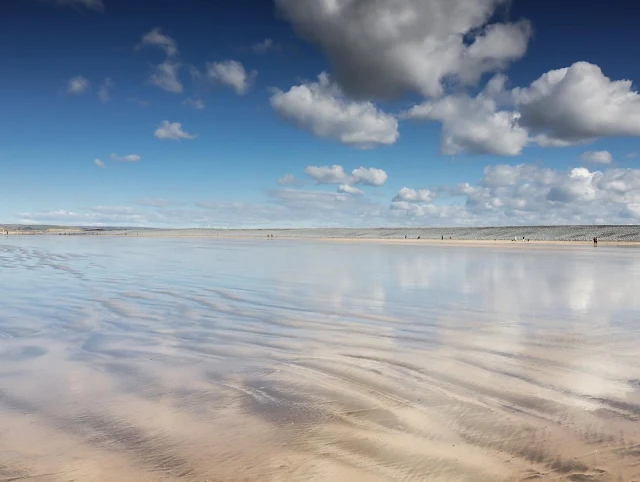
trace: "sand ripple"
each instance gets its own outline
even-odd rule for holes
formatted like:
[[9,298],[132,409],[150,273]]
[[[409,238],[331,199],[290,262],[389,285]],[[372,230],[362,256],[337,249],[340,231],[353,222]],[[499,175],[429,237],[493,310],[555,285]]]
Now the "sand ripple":
[[614,248],[582,250],[424,247],[223,240],[86,238],[67,242],[35,237],[10,239],[0,246],[0,266],[11,279],[0,297],[0,480],[90,481],[221,480],[227,481],[344,480],[514,481],[518,480],[623,481],[640,479],[640,373],[638,311],[640,307],[640,251]]

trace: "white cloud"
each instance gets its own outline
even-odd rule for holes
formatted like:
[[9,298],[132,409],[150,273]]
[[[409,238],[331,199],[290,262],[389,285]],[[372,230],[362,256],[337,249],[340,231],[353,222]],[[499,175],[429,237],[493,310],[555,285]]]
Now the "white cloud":
[[154,134],[156,138],[164,140],[195,139],[196,136],[188,133],[183,130],[181,123],[176,122],[172,123],[168,121],[163,121],[160,127],[156,130]]
[[111,154],[110,158],[112,161],[121,162],[137,162],[141,160],[141,156],[135,154],[131,154],[123,156],[119,156],[115,154]]
[[640,136],[640,94],[632,89],[632,82],[628,80],[613,81],[604,75],[599,66],[585,62],[577,62],[570,67],[548,72],[532,83],[530,87],[514,89],[513,97],[522,115],[520,121],[521,125],[540,135],[537,139],[552,145],[575,144],[589,141],[604,137]]
[[72,78],[68,81],[67,88],[67,92],[71,94],[80,94],[84,93],[89,90],[91,85],[89,80],[82,76],[77,76]]
[[[545,168],[529,164],[487,166],[482,177],[475,183],[463,183],[456,186],[437,186],[421,197],[418,190],[404,189],[392,200],[390,208],[392,218],[422,225],[544,225],[567,224],[626,224],[640,222],[640,169],[607,169],[603,171],[591,171],[585,168],[562,170]],[[465,202],[463,206],[453,202],[451,196],[462,197]],[[442,202],[435,206],[432,201],[437,192]]]
[[452,194],[462,195],[466,197],[466,209],[471,215],[500,224],[510,224],[609,223],[624,222],[624,218],[634,211],[633,205],[640,202],[640,169],[608,169],[604,171],[590,171],[585,168],[577,168],[566,171],[539,167],[532,165],[522,164],[517,166],[499,165],[485,168],[484,176],[477,185],[463,184],[451,189]]
[[358,196],[365,195],[363,191],[357,188],[347,184],[343,184],[338,187],[337,192],[339,193],[343,193],[351,195],[360,195]]
[[353,170],[351,175],[347,174],[342,166],[337,165],[331,166],[307,166],[303,171],[315,181],[315,184],[343,184],[351,186],[359,184],[377,187],[384,185],[389,177],[383,169],[361,167]]
[[94,160],[94,164],[96,167],[103,168],[105,167],[105,165],[103,161],[97,158],[97,159]]
[[305,168],[304,172],[314,180],[316,184],[341,184],[350,182],[350,176],[345,172],[343,167],[339,165],[335,165],[331,166],[309,166]]
[[108,77],[100,87],[98,93],[100,99],[104,104],[110,100],[110,90],[115,88],[115,83]]
[[580,159],[585,162],[601,164],[611,164],[613,161],[613,157],[610,152],[606,151],[588,151],[580,154]]
[[529,164],[487,166],[479,179],[453,186],[435,186],[419,190],[402,188],[389,205],[378,205],[347,182],[337,186],[337,192],[321,190],[275,189],[268,191],[265,202],[249,204],[238,202],[200,202],[192,209],[169,208],[164,200],[138,201],[140,210],[119,206],[97,206],[83,211],[61,210],[39,213],[25,213],[21,216],[27,223],[46,222],[87,225],[96,224],[161,225],[191,227],[197,223],[221,227],[254,227],[267,226],[292,227],[419,226],[599,224],[634,224],[640,222],[640,169],[607,168],[601,171],[582,168],[563,170],[547,168]]
[[155,66],[154,67],[148,81],[152,84],[168,92],[175,93],[182,93],[184,88],[178,76],[181,64],[178,60],[179,53],[177,43],[173,38],[163,34],[160,28],[155,28],[143,36],[140,44],[136,45],[136,50],[146,47],[155,47],[161,49],[166,55],[165,61]]
[[384,170],[375,168],[367,168],[361,167],[352,171],[351,184],[362,184],[377,187],[382,186],[386,183],[388,176]]
[[603,137],[640,136],[640,94],[632,89],[632,82],[627,80],[613,81],[606,77],[598,66],[584,62],[578,62],[567,68],[547,72],[528,87],[505,90],[506,77],[498,75],[493,78],[481,93],[474,97],[464,94],[455,94],[417,105],[400,116],[405,119],[440,121],[443,127],[441,151],[445,154],[452,155],[461,153],[512,156],[521,154],[523,148],[533,142],[542,147],[564,147],[588,143]]
[[178,74],[181,64],[168,58],[166,61],[154,67],[153,71],[149,79],[149,82],[166,91],[172,93],[182,93],[184,89],[183,85],[179,79]]
[[639,153],[637,152],[631,152],[625,155],[626,160],[627,159],[633,159],[637,157],[638,157]]
[[267,38],[263,40],[252,45],[251,50],[255,53],[259,54],[263,54],[272,51],[280,50],[280,46],[274,43],[274,42],[271,38]]
[[487,86],[484,92],[473,98],[465,94],[447,96],[439,100],[414,106],[401,117],[408,119],[440,121],[443,127],[441,149],[444,154],[453,155],[461,153],[512,156],[519,155],[524,147],[529,141],[529,132],[519,125],[520,114],[514,111],[500,110],[495,98],[503,95],[504,78],[500,76],[494,78]]
[[227,60],[222,62],[211,62],[207,63],[207,77],[211,80],[231,88],[235,91],[237,95],[243,95],[248,92],[257,76],[257,70],[247,72],[242,63],[234,60]]
[[349,95],[362,98],[375,98],[395,96],[407,92],[416,92],[425,96],[440,96],[443,92],[443,82],[450,79],[465,84],[473,84],[485,73],[503,69],[526,53],[531,27],[527,21],[487,24],[500,7],[508,5],[507,0],[417,0],[364,2],[360,0],[276,0],[276,5],[300,35],[321,47],[331,62],[337,81]]
[[143,36],[140,44],[135,48],[139,49],[145,46],[157,47],[163,50],[168,57],[174,57],[178,55],[178,47],[175,39],[163,34],[160,28],[155,28]]
[[298,186],[302,184],[302,182],[294,177],[292,174],[286,174],[277,180],[277,184],[283,186]]
[[88,9],[94,10],[98,12],[104,12],[105,10],[103,0],[41,0],[49,3],[53,3],[61,6],[80,7],[84,7]]
[[197,110],[202,110],[205,108],[205,104],[203,100],[199,99],[186,98],[182,103],[183,106],[186,106],[191,107]]
[[332,139],[347,145],[363,148],[369,148],[379,145],[393,145],[399,137],[397,120],[392,115],[379,111],[372,102],[356,102],[346,99],[339,88],[330,81],[326,73],[321,73],[317,82],[308,83],[293,87],[287,92],[277,90],[271,97],[271,105],[280,116],[302,129],[307,130],[319,137]]
[[393,199],[393,202],[408,202],[427,203],[431,203],[436,196],[433,192],[427,189],[423,189],[415,190],[407,187],[403,187]]
[[402,225],[415,224],[422,226],[427,222],[432,226],[457,226],[474,225],[474,220],[462,206],[442,205],[437,205],[426,203],[419,204],[403,201],[392,201],[390,208],[390,214],[393,219],[402,221]]

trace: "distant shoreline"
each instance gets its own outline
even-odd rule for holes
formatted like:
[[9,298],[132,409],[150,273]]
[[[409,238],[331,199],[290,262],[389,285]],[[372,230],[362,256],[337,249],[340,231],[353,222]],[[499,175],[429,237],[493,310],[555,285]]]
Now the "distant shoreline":
[[422,228],[311,228],[287,229],[183,229],[84,227],[0,225],[3,236],[8,232],[10,236],[26,236],[30,235],[45,236],[165,237],[236,239],[301,239],[321,241],[350,242],[360,241],[415,245],[422,244],[461,245],[489,245],[555,244],[559,245],[592,244],[593,237],[597,236],[600,243],[608,245],[633,246],[640,244],[640,225],[611,225],[589,226],[572,225],[560,226],[531,226]]

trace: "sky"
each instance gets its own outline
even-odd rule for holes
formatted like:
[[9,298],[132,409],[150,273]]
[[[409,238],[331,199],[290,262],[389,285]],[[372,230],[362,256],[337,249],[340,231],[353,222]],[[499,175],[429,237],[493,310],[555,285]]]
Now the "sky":
[[640,7],[629,0],[586,0],[579,2],[503,0],[1,0],[0,5],[0,113],[0,223],[219,228],[542,225],[563,224],[640,224],[640,97],[636,82],[640,77],[640,37],[636,23]]

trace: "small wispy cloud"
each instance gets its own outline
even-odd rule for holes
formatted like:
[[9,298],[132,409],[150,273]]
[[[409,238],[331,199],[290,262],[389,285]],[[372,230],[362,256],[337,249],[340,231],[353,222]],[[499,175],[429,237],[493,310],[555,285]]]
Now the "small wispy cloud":
[[358,196],[360,196],[364,195],[364,191],[360,189],[347,184],[343,184],[338,187],[337,192],[340,193]]
[[160,28],[156,27],[142,37],[141,42],[136,47],[137,51],[145,46],[152,47],[156,47],[162,49],[168,57],[174,57],[178,55],[178,51],[177,42],[173,38],[163,34]]
[[94,161],[94,165],[97,167],[102,168],[106,167],[105,166],[104,162],[101,159],[97,158]]
[[126,100],[131,103],[135,104],[142,107],[147,107],[149,104],[149,102],[145,100],[137,98],[138,97],[128,97]]
[[106,78],[104,82],[99,89],[98,93],[99,99],[100,97],[101,102],[106,103],[110,100],[110,90],[115,89],[115,84],[110,78]]
[[277,180],[277,184],[283,186],[300,186],[304,184],[303,181],[300,180],[295,177],[291,174],[286,174]]
[[155,131],[154,136],[159,139],[164,140],[196,139],[196,135],[192,135],[183,130],[181,123],[176,122],[172,123],[168,121],[163,121],[160,127]]
[[277,51],[281,50],[281,45],[277,44],[270,38],[266,38],[259,42],[254,43],[251,47],[252,51],[257,54],[264,54],[270,51]]
[[67,93],[72,94],[81,94],[87,92],[90,88],[90,81],[82,76],[77,76],[70,79],[67,84]]
[[205,104],[203,100],[199,99],[186,98],[182,103],[183,106],[191,107],[197,110],[202,110],[205,108]]
[[234,60],[227,60],[220,62],[211,62],[207,64],[207,76],[210,80],[231,88],[235,91],[237,95],[243,95],[248,92],[257,76],[257,71],[255,70],[248,72],[245,68],[242,63]]
[[178,74],[181,64],[171,59],[167,59],[166,61],[154,67],[153,71],[149,79],[150,83],[170,93],[182,93],[184,89],[183,85],[179,79]]
[[135,46],[136,50],[140,50],[144,47],[154,47],[160,49],[165,52],[166,56],[165,61],[155,66],[148,80],[148,82],[168,92],[175,93],[182,93],[184,88],[179,78],[179,72],[181,68],[181,64],[179,61],[179,53],[176,40],[162,33],[161,28],[155,28],[143,36],[140,43]]
[[111,154],[109,158],[113,161],[120,162],[138,162],[141,160],[141,156],[140,156],[136,154],[131,154],[123,156],[119,156],[116,154]]

